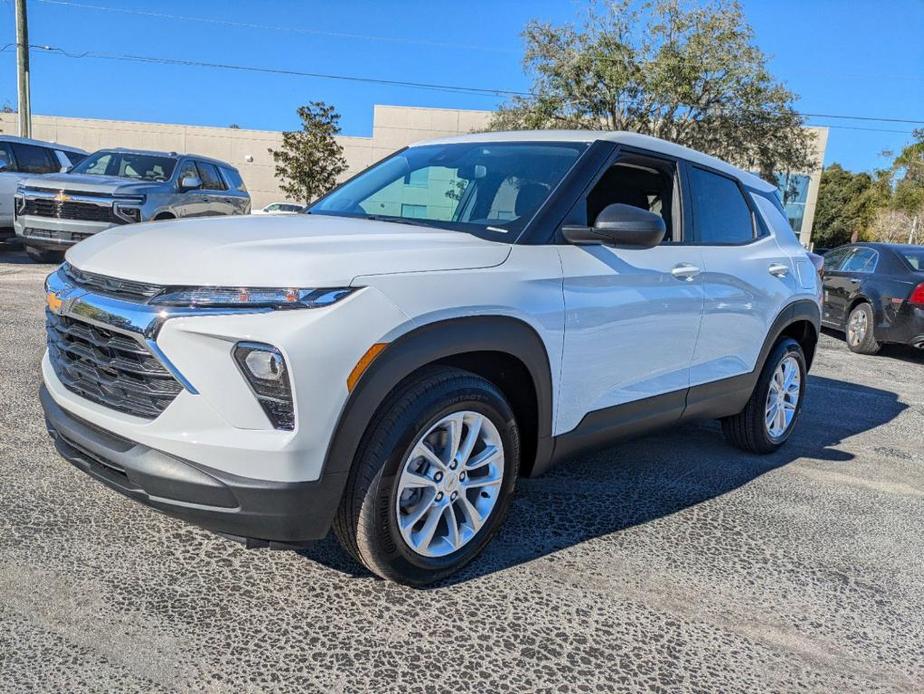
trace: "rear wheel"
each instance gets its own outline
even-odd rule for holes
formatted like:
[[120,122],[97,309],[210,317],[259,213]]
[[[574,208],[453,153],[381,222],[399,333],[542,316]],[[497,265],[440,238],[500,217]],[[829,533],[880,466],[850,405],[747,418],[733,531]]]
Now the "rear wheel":
[[37,263],[48,264],[53,264],[62,263],[65,254],[61,251],[42,249],[27,245],[25,249],[27,256],[33,261]]
[[426,585],[453,573],[477,556],[502,524],[512,496],[519,466],[519,434],[512,410],[498,388],[481,377],[459,369],[437,367],[420,372],[389,397],[371,423],[357,457],[333,528],[343,546],[371,571],[384,578],[409,585]]
[[855,353],[872,355],[877,353],[882,345],[875,339],[874,330],[874,313],[870,304],[864,302],[855,306],[849,315],[846,328],[846,339],[848,348]]
[[783,338],[776,344],[768,357],[754,390],[745,408],[738,414],[721,420],[724,435],[731,444],[746,451],[763,454],[774,452],[789,438],[800,413],[804,394],[806,378],[806,364],[804,354],[799,343],[790,338]]

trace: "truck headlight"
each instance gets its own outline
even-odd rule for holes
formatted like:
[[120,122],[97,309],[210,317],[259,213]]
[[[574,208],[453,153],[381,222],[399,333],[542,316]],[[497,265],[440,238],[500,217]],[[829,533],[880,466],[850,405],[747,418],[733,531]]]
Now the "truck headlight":
[[355,288],[309,289],[290,288],[212,287],[180,287],[168,289],[151,299],[149,303],[154,305],[198,308],[260,308],[283,309],[318,308],[328,306],[344,298],[352,292]]
[[236,344],[233,350],[233,357],[261,406],[275,429],[293,431],[295,422],[290,380],[286,362],[281,352],[270,344],[251,342],[241,342]]

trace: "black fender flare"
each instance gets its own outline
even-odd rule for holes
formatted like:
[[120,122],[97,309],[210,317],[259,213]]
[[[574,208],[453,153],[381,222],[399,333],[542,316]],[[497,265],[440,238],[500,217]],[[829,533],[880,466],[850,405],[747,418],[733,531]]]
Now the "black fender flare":
[[542,339],[532,327],[518,318],[497,315],[453,318],[429,323],[405,333],[390,343],[372,362],[356,384],[342,411],[327,450],[322,475],[331,475],[341,479],[341,486],[345,484],[365,431],[388,394],[403,380],[426,365],[456,355],[474,352],[502,352],[519,360],[530,373],[537,399],[537,459],[552,456],[552,381],[549,357]]

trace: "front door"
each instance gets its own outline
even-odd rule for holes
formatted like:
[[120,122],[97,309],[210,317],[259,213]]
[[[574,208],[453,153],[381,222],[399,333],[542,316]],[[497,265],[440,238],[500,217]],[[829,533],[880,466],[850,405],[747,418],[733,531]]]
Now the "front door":
[[178,194],[178,201],[173,207],[178,217],[184,218],[189,217],[207,216],[210,212],[209,195],[201,187],[193,189],[185,189],[181,187],[182,180],[188,177],[201,178],[194,160],[189,159],[182,162],[178,168],[179,172],[176,178]]
[[699,249],[685,244],[676,162],[644,153],[621,151],[567,217],[566,222],[592,225],[597,214],[609,204],[622,203],[661,213],[668,230],[662,245],[648,249],[621,249],[604,246],[559,245],[563,274],[565,331],[561,377],[561,395],[555,433],[566,433],[579,424],[585,414],[659,397],[645,404],[645,413],[658,412],[669,421],[680,416],[690,379],[690,364],[702,318],[703,290],[699,275],[702,261]]

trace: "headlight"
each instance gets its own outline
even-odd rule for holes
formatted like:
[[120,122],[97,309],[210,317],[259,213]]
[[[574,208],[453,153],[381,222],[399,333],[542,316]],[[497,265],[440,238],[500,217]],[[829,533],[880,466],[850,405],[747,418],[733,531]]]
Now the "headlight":
[[263,308],[282,309],[321,308],[335,303],[350,294],[355,288],[311,289],[279,288],[184,287],[186,288],[172,288],[152,298],[149,303],[154,305],[211,308]]

